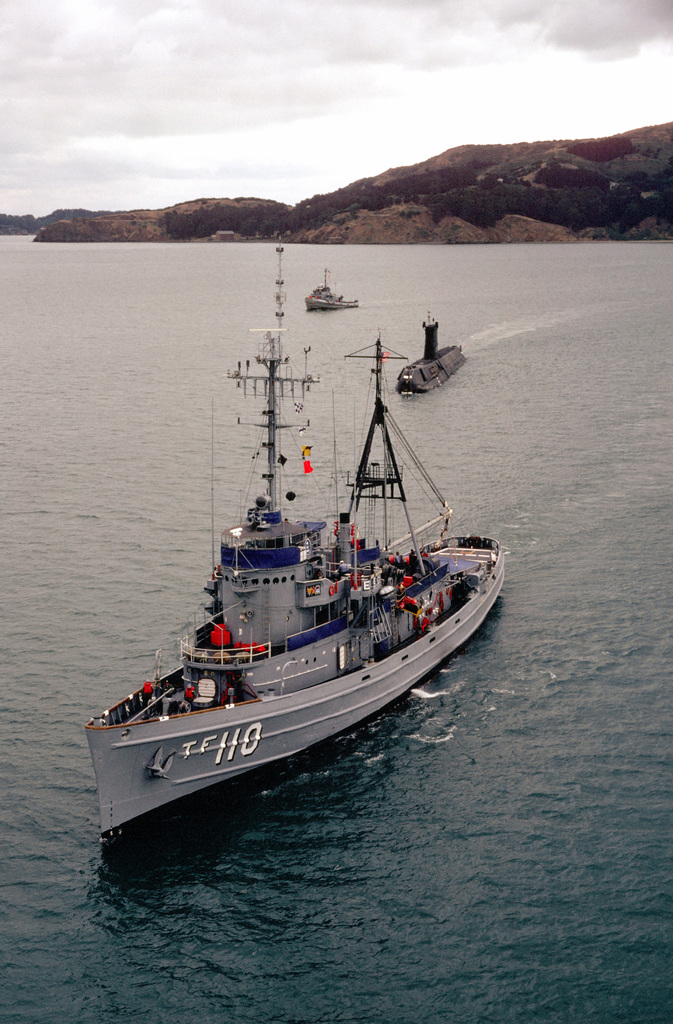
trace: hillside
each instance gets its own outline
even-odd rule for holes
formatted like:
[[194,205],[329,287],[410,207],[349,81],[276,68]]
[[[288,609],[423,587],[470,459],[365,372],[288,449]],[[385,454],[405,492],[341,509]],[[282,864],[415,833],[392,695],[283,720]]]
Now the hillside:
[[[37,232],[35,241],[80,242],[137,242],[170,241],[176,236],[169,230],[174,223],[189,222],[190,232],[181,240],[206,239],[221,229],[220,225],[239,224],[243,220],[252,237],[273,237],[277,232],[275,224],[279,212],[283,215],[292,208],[272,201],[243,198],[237,199],[213,198],[188,201],[165,209],[153,210],[139,210],[88,217],[77,217],[48,224]],[[270,210],[272,219],[267,223],[265,218]]]
[[36,241],[144,241],[243,240],[269,238],[282,234],[288,241],[337,244],[352,243],[419,243],[429,244],[610,239],[673,239],[673,122],[599,139],[560,140],[504,145],[467,145],[454,148],[414,165],[389,169],[375,177],[362,179],[334,192],[309,198],[292,207],[264,199],[200,199],[167,209],[71,219],[47,225],[38,232]]
[[110,214],[112,211],[91,211],[83,209],[58,209],[48,215],[36,218],[32,215],[14,215],[0,214],[0,235],[28,235],[37,233],[41,228],[51,223],[74,218],[92,218]]

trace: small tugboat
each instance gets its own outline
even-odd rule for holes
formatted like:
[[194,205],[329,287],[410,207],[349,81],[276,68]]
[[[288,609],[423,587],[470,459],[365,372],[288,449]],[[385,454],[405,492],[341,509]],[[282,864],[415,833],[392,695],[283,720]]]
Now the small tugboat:
[[438,323],[428,317],[428,321],[423,323],[425,334],[424,357],[405,367],[399,375],[396,387],[398,392],[405,394],[424,393],[442,385],[465,361],[461,346],[449,346],[438,350],[437,343]]
[[328,278],[329,272],[325,268],[324,277],[324,283],[313,290],[310,295],[306,297],[305,301],[307,310],[327,310],[358,307],[358,300],[344,300],[343,296],[337,296],[331,289],[328,283]]
[[[286,459],[280,451],[281,403],[285,397],[295,400],[295,410],[319,378],[294,375],[282,345],[282,247],[278,245],[277,330],[264,333],[256,365],[228,373],[237,386],[265,396],[263,448],[268,452],[262,488],[245,519],[224,529],[211,577],[204,586],[208,596],[202,622],[181,640],[181,665],[163,675],[159,651],[154,678],[131,686],[130,693],[87,721],[86,731],[98,787],[102,840],[112,839],[130,821],[207,788],[291,756],[350,728],[399,699],[473,635],[495,604],[504,581],[504,554],[498,541],[479,535],[451,536],[451,508],[417,463],[438,504],[440,514],[414,527],[392,434],[403,451],[411,452],[384,401],[384,363],[389,356],[378,337],[372,351],[361,350],[352,356],[372,360],[373,413],[348,499],[333,524],[313,518],[288,518],[281,499],[280,474]],[[393,506],[400,510],[400,527],[408,531],[393,541],[387,535],[394,521]],[[303,448],[304,472],[311,472],[309,446]]]

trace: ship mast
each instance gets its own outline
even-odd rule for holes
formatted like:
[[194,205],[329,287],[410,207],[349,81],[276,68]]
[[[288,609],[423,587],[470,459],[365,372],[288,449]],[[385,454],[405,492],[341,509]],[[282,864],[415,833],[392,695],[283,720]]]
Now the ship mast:
[[283,248],[279,243],[276,249],[278,256],[278,271],[275,296],[276,304],[277,333],[275,337],[270,332],[267,336],[268,345],[263,353],[260,361],[266,364],[268,373],[267,408],[264,413],[267,417],[267,442],[268,470],[262,477],[266,479],[271,509],[276,510],[279,506],[276,483],[277,477],[276,470],[277,458],[280,453],[277,449],[278,420],[282,388],[280,381],[279,371],[282,359],[282,330],[284,293],[282,289],[284,282],[282,276],[282,258]]
[[282,327],[284,315],[283,307],[285,299],[283,288],[284,282],[282,275],[282,255],[284,250],[279,240],[276,250],[278,257],[278,267],[275,296],[277,325],[275,329],[250,329],[265,334],[256,360],[259,365],[266,367],[266,373],[250,373],[250,362],[246,360],[246,368],[243,372],[239,361],[238,371],[230,371],[228,376],[237,380],[238,387],[242,385],[246,396],[248,386],[252,387],[255,396],[259,385],[262,389],[267,403],[262,415],[266,418],[264,423],[256,425],[266,428],[266,440],[261,443],[267,451],[267,467],[261,478],[265,479],[269,509],[275,511],[280,510],[280,499],[278,483],[278,466],[286,461],[281,454],[279,432],[286,425],[281,423],[281,407],[283,398],[289,393],[294,400],[296,387],[300,388],[302,400],[311,384],[318,382],[320,377],[314,377],[305,371],[303,377],[293,377],[288,356],[283,356],[282,335],[286,329]]
[[[374,358],[375,362],[375,400],[373,412],[357,471],[349,508],[349,516],[357,512],[362,497],[365,491],[374,497],[383,499],[385,508],[388,499],[394,499],[401,501],[409,529],[409,534],[419,565],[422,565],[422,554],[408,507],[400,470],[389,433],[387,421],[387,409],[382,398],[382,380],[384,356],[379,333],[375,346]],[[379,467],[369,461],[374,437],[377,428],[381,431],[384,457],[382,475]],[[345,358],[373,358],[357,351]],[[387,353],[385,358],[407,358],[397,354]]]

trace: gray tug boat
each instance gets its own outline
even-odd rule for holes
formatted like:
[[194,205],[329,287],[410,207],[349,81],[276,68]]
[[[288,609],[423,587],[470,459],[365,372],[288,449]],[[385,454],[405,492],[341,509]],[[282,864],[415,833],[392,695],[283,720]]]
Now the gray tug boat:
[[[162,675],[158,651],[155,677],[131,688],[130,693],[88,721],[85,728],[97,780],[102,841],[116,837],[126,823],[210,787],[287,758],[347,730],[398,700],[474,634],[495,604],[504,581],[504,554],[498,541],[482,536],[451,536],[451,509],[420,467],[438,502],[440,514],[414,527],[391,434],[410,452],[383,399],[384,354],[379,336],[370,355],[361,350],[353,356],[373,359],[374,411],[345,510],[337,512],[336,522],[286,517],[281,506],[279,474],[285,461],[279,444],[281,402],[287,397],[305,396],[318,379],[306,374],[294,377],[282,345],[282,247],[278,245],[277,330],[264,333],[257,360],[259,376],[248,368],[228,373],[239,387],[264,394],[266,466],[264,488],[244,520],[222,531],[219,558],[205,587],[209,597],[201,624],[181,640],[181,665]],[[392,502],[401,503],[408,532],[392,542],[386,538]]]
[[307,311],[320,310],[329,310],[349,308],[354,308],[358,307],[359,303],[357,299],[351,300],[345,300],[342,295],[338,295],[333,292],[328,281],[329,271],[325,267],[324,276],[324,283],[318,286],[305,298],[305,302]]
[[442,385],[465,361],[461,346],[448,346],[438,350],[437,338],[439,325],[436,321],[429,319],[423,325],[425,336],[424,357],[402,369],[397,381],[397,391],[404,394],[424,393]]

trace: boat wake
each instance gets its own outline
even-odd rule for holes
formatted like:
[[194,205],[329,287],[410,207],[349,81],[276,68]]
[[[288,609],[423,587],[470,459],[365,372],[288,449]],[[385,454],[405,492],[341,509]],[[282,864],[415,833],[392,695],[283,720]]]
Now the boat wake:
[[[434,689],[431,682],[430,686],[423,687],[421,686],[412,688],[409,693],[413,696],[428,699],[433,699],[445,696],[455,696],[465,687],[465,680],[458,680],[447,688]],[[439,677],[434,680],[435,684],[442,682],[446,682],[446,677],[452,675],[454,670],[448,668],[440,671]]]
[[540,329],[553,327],[570,318],[570,314],[559,311],[540,316],[530,317],[499,324],[494,324],[470,336],[468,342],[470,348],[475,347],[481,349],[521,335],[534,332]]
[[414,696],[428,699],[432,699],[444,696],[452,696],[457,692],[457,688],[453,688],[445,690],[432,691],[421,688],[412,688],[411,693]]
[[415,739],[422,743],[430,744],[437,745],[435,744],[445,743],[453,739],[456,728],[454,724],[450,728],[447,734],[433,737],[431,736],[424,736],[418,733],[412,734],[410,738]]

